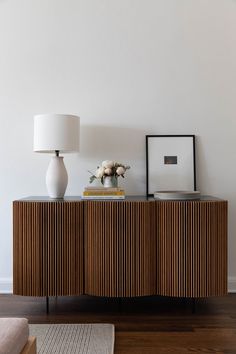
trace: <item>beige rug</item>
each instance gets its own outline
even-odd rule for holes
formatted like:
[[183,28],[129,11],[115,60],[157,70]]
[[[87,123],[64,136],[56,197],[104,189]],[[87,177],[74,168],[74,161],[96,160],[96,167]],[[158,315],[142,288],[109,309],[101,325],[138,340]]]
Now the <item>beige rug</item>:
[[29,326],[30,328],[30,335],[37,337],[37,353],[42,354],[82,354],[113,354],[114,350],[114,325],[110,324],[37,324],[33,324]]

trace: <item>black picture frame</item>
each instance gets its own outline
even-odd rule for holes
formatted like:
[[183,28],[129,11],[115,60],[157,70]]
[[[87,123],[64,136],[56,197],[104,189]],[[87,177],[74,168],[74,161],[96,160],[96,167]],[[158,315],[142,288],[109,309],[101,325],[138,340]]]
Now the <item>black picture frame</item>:
[[[150,190],[150,185],[149,181],[150,177],[150,164],[154,162],[150,160],[150,152],[149,154],[150,147],[150,143],[151,139],[158,138],[156,139],[175,138],[181,138],[185,139],[186,138],[190,139],[190,143],[192,147],[192,163],[191,167],[192,171],[192,188],[195,192],[197,190],[196,171],[196,163],[195,150],[196,152],[195,143],[195,135],[146,135],[146,196],[148,197],[152,197],[154,192],[153,190]],[[174,153],[169,156],[164,156],[164,163],[167,164],[177,165],[177,155],[176,157]],[[157,188],[158,190],[162,190],[163,189]],[[172,186],[171,190],[174,190]],[[165,190],[169,190],[166,187]],[[192,145],[191,143],[192,140]]]

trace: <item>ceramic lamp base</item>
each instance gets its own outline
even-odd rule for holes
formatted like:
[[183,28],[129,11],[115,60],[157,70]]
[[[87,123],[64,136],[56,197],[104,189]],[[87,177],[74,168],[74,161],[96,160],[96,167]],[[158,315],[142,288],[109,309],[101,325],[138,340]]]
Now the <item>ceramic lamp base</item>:
[[53,156],[49,164],[48,169],[46,175],[46,183],[49,197],[55,199],[63,198],[64,197],[68,182],[68,177],[66,169],[63,161],[63,157],[59,156]]

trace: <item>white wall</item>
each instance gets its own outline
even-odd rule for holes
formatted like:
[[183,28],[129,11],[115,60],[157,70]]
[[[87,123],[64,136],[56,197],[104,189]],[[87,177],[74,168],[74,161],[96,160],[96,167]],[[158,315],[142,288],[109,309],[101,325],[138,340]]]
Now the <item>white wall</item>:
[[197,134],[197,160],[198,188],[205,193],[229,199],[229,271],[231,289],[236,289],[236,109],[236,0],[48,0],[0,0],[0,144],[1,158],[0,181],[0,291],[9,290],[12,274],[12,200],[29,195],[46,195],[44,178],[49,159],[48,155],[35,154],[32,150],[33,124],[33,114],[51,112],[77,114],[81,116],[81,152],[77,155],[66,156],[65,160],[70,176],[67,194],[78,195],[88,182],[89,175],[87,170],[93,170],[102,159],[118,159],[133,166],[123,183],[129,194],[145,194],[145,134]]

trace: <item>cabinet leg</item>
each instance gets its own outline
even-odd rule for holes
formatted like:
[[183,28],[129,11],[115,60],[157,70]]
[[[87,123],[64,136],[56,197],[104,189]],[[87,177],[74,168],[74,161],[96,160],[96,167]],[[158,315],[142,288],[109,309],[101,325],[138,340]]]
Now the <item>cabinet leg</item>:
[[48,315],[49,311],[49,296],[46,296],[46,312]]
[[192,314],[195,314],[196,312],[196,299],[194,298],[192,298]]
[[122,311],[122,299],[120,296],[118,299],[118,310],[120,314]]

